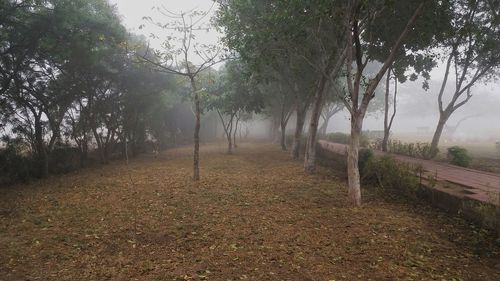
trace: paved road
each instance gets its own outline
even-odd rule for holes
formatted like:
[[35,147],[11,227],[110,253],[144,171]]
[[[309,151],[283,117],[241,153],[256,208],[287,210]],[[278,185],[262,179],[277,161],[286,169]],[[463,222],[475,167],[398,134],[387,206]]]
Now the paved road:
[[[482,171],[459,167],[439,162],[414,158],[400,155],[391,154],[396,160],[414,165],[421,165],[428,176],[434,176],[440,182],[447,182],[453,184],[450,186],[446,186],[440,189],[456,196],[468,198],[484,202],[489,202],[500,206],[500,174],[491,173]],[[347,145],[320,140],[320,145],[325,149],[340,154],[345,155],[347,151]],[[374,151],[375,155],[380,156],[388,154],[381,151]]]

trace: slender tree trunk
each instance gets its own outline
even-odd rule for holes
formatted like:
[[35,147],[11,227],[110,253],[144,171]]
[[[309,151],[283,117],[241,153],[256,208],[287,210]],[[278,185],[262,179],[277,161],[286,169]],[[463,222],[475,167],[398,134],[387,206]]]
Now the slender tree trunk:
[[445,125],[451,113],[446,113],[448,112],[444,111],[440,113],[440,116],[431,144],[429,156],[425,157],[430,159],[435,157],[438,153],[439,152],[438,147],[441,136]]
[[236,116],[235,129],[234,127],[233,138],[233,147],[236,148],[237,148],[237,143],[236,141],[238,128],[239,120],[238,113]]
[[87,166],[88,158],[88,144],[86,141],[82,141],[85,142],[81,144],[80,153],[80,165],[82,168]]
[[199,94],[197,91],[195,82],[194,77],[190,77],[191,85],[194,96],[195,116],[195,121],[194,140],[193,163],[193,180],[197,182],[200,178],[199,165],[199,144],[200,140],[199,136],[201,124],[200,118],[201,112]]
[[229,121],[229,124],[227,124],[228,128],[226,133],[227,133],[226,135],[228,143],[228,147],[227,152],[228,154],[232,154],[232,147],[233,149],[232,139],[233,121],[233,117],[232,115]]
[[35,140],[36,144],[39,175],[42,179],[48,177],[49,171],[49,161],[47,152],[43,138],[43,128],[41,123],[40,116],[35,116]]
[[348,192],[350,200],[355,206],[361,206],[360,174],[359,173],[358,161],[359,155],[359,147],[360,137],[362,129],[362,118],[353,118],[351,121],[351,135],[348,148],[347,166],[348,172],[348,184],[349,188]]
[[273,118],[271,126],[271,134],[272,142],[275,143],[279,143],[280,139],[280,129],[279,131],[280,126],[280,122],[279,118],[275,118],[277,117]]
[[280,127],[281,129],[280,144],[282,150],[285,151],[287,150],[286,141],[286,129],[287,123],[282,121]]
[[308,138],[306,145],[306,149],[304,163],[304,168],[305,172],[310,173],[314,173],[316,166],[316,155],[317,133],[319,120],[323,104],[323,98],[324,92],[326,85],[327,79],[324,77],[322,77],[319,83],[314,102],[313,109],[310,121],[309,131]]
[[327,115],[319,130],[319,134],[322,136],[326,136],[327,128],[329,123],[329,119]]
[[296,125],[293,142],[292,150],[291,155],[294,160],[299,160],[301,141],[303,131],[306,115],[307,107],[303,107],[297,106],[296,119]]
[[384,135],[382,143],[382,151],[387,152],[388,141],[390,132],[389,125],[389,98],[390,84],[391,68],[389,68],[386,75],[386,87],[385,96],[384,117]]

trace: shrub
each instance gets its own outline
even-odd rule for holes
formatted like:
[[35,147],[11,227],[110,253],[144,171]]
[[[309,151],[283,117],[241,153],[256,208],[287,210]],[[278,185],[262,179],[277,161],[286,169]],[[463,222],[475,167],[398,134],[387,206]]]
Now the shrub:
[[373,160],[373,156],[374,156],[373,152],[371,149],[363,148],[364,149],[360,149],[358,159],[358,165],[361,175],[363,175],[365,174],[365,170],[369,163],[369,162]]
[[9,139],[5,139],[6,147],[0,150],[0,185],[5,185],[26,181],[34,177],[36,173],[36,166],[34,160],[30,157],[22,153],[22,144],[18,141]]
[[[413,143],[405,143],[398,140],[388,140],[388,152],[396,154],[404,155],[412,157],[426,159],[430,158],[431,152],[430,143],[423,143],[419,142]],[[381,149],[381,141],[375,143],[374,149]]]
[[405,197],[413,199],[417,199],[419,197],[420,187],[420,183],[415,170],[411,165],[398,162],[390,156],[384,156],[382,157],[372,157],[367,163],[363,171],[363,175],[362,180],[364,184],[374,184],[384,191],[392,193],[396,193]]
[[457,146],[453,146],[448,148],[448,155],[447,153],[448,160],[451,164],[463,167],[467,167],[469,166],[471,161],[471,157],[469,156],[467,151],[465,148]]
[[80,167],[80,154],[78,149],[67,144],[58,144],[51,153],[49,159],[49,166],[50,172],[55,174],[66,173],[76,170]]
[[495,144],[497,152],[500,154],[500,140],[499,142],[495,142],[497,143]]

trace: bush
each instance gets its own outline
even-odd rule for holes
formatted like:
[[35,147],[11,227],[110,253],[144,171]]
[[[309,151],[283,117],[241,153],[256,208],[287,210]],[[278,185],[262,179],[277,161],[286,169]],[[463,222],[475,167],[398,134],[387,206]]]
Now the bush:
[[369,163],[369,162],[373,160],[373,156],[374,156],[373,152],[371,149],[363,148],[364,149],[360,149],[358,159],[358,165],[361,175],[363,175],[365,174],[365,170]]
[[50,172],[55,174],[66,173],[76,170],[80,167],[80,154],[78,149],[67,144],[58,144],[51,153],[49,157],[49,166]]
[[[419,158],[426,159],[430,158],[431,153],[430,144],[428,143],[423,143],[419,142],[413,143],[405,143],[398,140],[388,140],[388,152],[407,156]],[[373,143],[373,148],[378,150],[382,150],[382,140],[378,140]]]
[[22,153],[22,144],[15,140],[5,139],[6,147],[0,150],[0,185],[5,185],[12,184],[18,182],[23,182],[28,180],[32,178],[36,175],[36,164],[32,158]]
[[[345,144],[349,144],[350,139],[350,135],[343,133],[338,132],[334,133],[330,133],[326,135],[326,140],[337,143]],[[366,136],[362,134],[360,138],[360,146],[363,147],[368,147],[369,145],[369,140]]]
[[451,164],[463,167],[467,167],[469,166],[471,161],[471,157],[469,156],[467,151],[465,148],[457,146],[453,146],[453,147],[448,148],[448,155],[447,153],[448,160]]
[[362,180],[364,184],[374,184],[384,191],[398,194],[411,199],[415,199],[419,198],[419,193],[421,189],[419,180],[415,170],[411,165],[398,162],[390,156],[386,156],[382,157],[372,157],[367,163],[363,171],[363,175]]
[[497,143],[495,144],[497,152],[500,154],[500,140],[499,142],[495,142]]

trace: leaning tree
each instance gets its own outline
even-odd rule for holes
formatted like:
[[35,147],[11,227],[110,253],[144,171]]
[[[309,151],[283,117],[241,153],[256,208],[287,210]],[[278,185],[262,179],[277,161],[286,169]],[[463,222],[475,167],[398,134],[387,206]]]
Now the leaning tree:
[[[438,46],[446,62],[444,75],[438,95],[439,118],[431,144],[430,157],[436,156],[440,139],[446,123],[452,114],[467,103],[473,96],[473,86],[479,82],[488,80],[494,76],[498,76],[498,71],[500,64],[500,21],[496,13],[495,7],[499,7],[499,1],[487,0],[457,0],[452,2],[453,19],[448,26],[447,36],[442,40]],[[451,96],[448,101],[445,101],[445,93],[449,80],[454,78]]]

